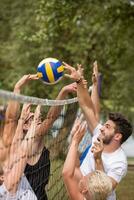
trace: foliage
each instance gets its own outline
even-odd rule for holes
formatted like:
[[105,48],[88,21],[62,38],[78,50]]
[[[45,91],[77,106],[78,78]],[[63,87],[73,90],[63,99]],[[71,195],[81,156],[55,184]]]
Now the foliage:
[[[133,65],[134,47],[134,6],[130,5],[129,0],[112,0],[108,1],[78,0],[37,0],[39,1],[31,0],[24,1],[10,0],[4,0],[0,2],[0,26],[1,30],[0,43],[0,88],[12,90],[15,82],[25,73],[36,73],[36,67],[40,61],[42,59],[46,57],[55,57],[65,61],[75,66],[78,63],[82,63],[85,70],[85,77],[89,80],[89,84],[91,84],[90,78],[91,76],[92,62],[97,58],[103,77],[102,106],[105,112],[111,110],[124,112],[126,114],[132,119],[132,115],[134,111],[133,102],[134,98],[133,79],[134,69]],[[53,92],[52,87],[48,86],[44,90],[44,85],[40,82],[34,82],[25,89],[26,94],[40,97],[55,98],[59,88],[68,82],[64,80],[57,85],[53,86]]]

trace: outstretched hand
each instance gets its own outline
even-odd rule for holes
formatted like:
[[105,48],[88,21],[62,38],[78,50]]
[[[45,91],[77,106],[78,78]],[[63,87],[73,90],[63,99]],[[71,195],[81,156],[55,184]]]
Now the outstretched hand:
[[83,71],[84,70],[82,66],[83,65],[77,64],[77,70],[73,67],[64,62],[63,61],[64,67],[64,68],[68,70],[69,74],[65,74],[65,77],[67,77],[77,82],[77,81],[81,79],[83,84],[84,88],[87,88],[87,82],[84,78]]
[[64,67],[64,68],[68,70],[69,74],[65,74],[65,77],[67,77],[75,81],[79,80],[81,78],[82,74],[81,75],[82,69],[80,71],[80,66],[79,64],[79,68],[77,71],[75,68],[64,62],[63,61]]
[[30,114],[30,112],[31,104],[24,104],[22,108],[21,115],[20,116],[20,120],[23,120],[25,122],[29,116]]
[[96,141],[95,141],[92,147],[91,151],[93,154],[95,159],[101,159],[101,155],[104,148],[103,141],[101,137],[96,139],[98,140]]
[[98,69],[98,65],[96,60],[93,64],[93,69],[92,78],[92,82],[93,84],[97,84],[98,82],[99,74]]
[[38,74],[27,74],[29,75],[24,75],[15,85],[15,89],[20,89],[25,85],[31,80],[38,80],[39,79],[37,75]]
[[62,88],[62,91],[67,94],[70,93],[76,93],[77,89],[77,85],[74,81],[74,83],[67,85]]
[[81,122],[79,119],[77,119],[72,130],[71,134],[73,135],[72,140],[73,141],[75,141],[78,145],[80,143],[85,133],[87,128],[87,124],[86,121]]

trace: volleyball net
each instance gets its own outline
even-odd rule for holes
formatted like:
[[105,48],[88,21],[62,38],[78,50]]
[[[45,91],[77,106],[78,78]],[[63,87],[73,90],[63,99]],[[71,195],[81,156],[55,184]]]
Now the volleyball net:
[[[77,115],[81,112],[78,109],[78,105],[77,98],[68,99],[64,100],[52,100],[44,99],[16,94],[8,91],[0,90],[0,136],[2,140],[4,132],[5,135],[7,133],[3,131],[7,123],[10,130],[10,123],[18,123],[19,118],[22,108],[23,104],[30,103],[32,112],[34,112],[36,106],[41,104],[41,119],[43,123],[44,119],[46,122],[53,121],[53,122],[48,130],[40,136],[34,136],[39,138],[41,144],[43,139],[43,147],[36,148],[33,152],[28,158],[28,163],[25,168],[23,176],[25,175],[27,178],[38,199],[47,199],[46,194],[49,200],[57,200],[68,199],[62,178],[62,170],[68,148],[69,143],[69,139],[70,132]],[[17,102],[20,106],[19,113],[17,117],[18,118],[6,120],[6,111],[10,102],[14,103]],[[60,108],[60,112],[54,116],[48,114],[51,107]],[[0,149],[1,152],[8,148],[8,146],[5,147],[1,144]],[[27,139],[29,140],[33,140],[33,137]],[[15,159],[15,163],[20,161],[16,160]],[[25,135],[21,139],[22,142]],[[9,149],[10,149],[11,144],[10,142]],[[13,110],[10,114],[12,115]],[[1,160],[3,159],[1,155]],[[5,155],[8,157],[8,154]],[[13,132],[10,134],[14,134]],[[42,192],[42,188],[44,189]]]

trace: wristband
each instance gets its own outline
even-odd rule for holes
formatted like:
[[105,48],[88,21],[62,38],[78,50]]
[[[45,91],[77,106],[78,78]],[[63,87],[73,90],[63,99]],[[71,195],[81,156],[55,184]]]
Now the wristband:
[[82,77],[81,77],[77,80],[76,81],[77,85],[78,84],[82,82]]

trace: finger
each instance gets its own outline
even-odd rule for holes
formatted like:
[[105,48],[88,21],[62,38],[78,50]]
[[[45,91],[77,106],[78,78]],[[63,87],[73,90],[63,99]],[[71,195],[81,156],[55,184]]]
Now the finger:
[[93,148],[92,146],[92,150],[95,154],[96,153],[100,152],[99,148],[98,148],[94,146]]
[[95,60],[93,64],[95,66],[97,66],[97,60]]
[[82,65],[81,64],[77,64],[78,69],[82,70],[80,69],[82,69]]
[[98,74],[98,64],[96,60],[94,63],[94,68],[95,74]]
[[75,89],[77,89],[77,86],[75,82],[75,84],[71,86]]
[[93,74],[96,74],[96,71],[97,61],[94,61],[93,66]]
[[30,78],[30,74],[26,75],[24,75],[21,80],[22,81],[23,80],[24,81],[28,81]]
[[99,140],[102,147],[103,145],[103,139],[100,137]]
[[99,141],[97,139],[96,142],[95,140],[93,144],[97,145],[98,143],[99,145]]
[[29,75],[24,75],[24,77],[28,79],[29,78],[31,74],[27,74]]
[[73,89],[72,87],[72,92],[76,92],[77,90],[77,88],[75,86]]
[[86,127],[86,122],[85,121],[81,123],[80,130],[79,130],[82,134],[83,136],[85,133],[86,129],[87,125]]
[[29,114],[31,110],[31,105],[30,103],[27,107],[26,112]]
[[84,129],[87,128],[87,123],[88,122],[84,121],[82,122],[82,126]]
[[95,141],[93,146],[98,147],[96,146],[100,146],[100,142],[96,141]]
[[84,88],[87,88],[87,81],[86,80],[82,80],[82,81]]
[[83,85],[87,86],[87,81],[85,80],[81,81],[83,82]]
[[67,74],[64,74],[64,77],[71,78],[71,75]]
[[67,69],[71,74],[72,69],[71,69],[66,66],[64,66],[64,69]]
[[31,105],[30,103],[25,103],[22,108],[23,109],[21,110],[26,112],[30,109]]
[[81,124],[81,120],[78,116],[75,121],[76,124],[80,125]]
[[32,74],[32,76],[31,74],[29,78],[32,80],[38,80],[39,78],[37,74]]
[[61,62],[64,64],[64,68],[70,70],[72,70],[74,68],[65,62]]
[[84,70],[81,64],[77,64],[78,71],[79,71],[82,76],[83,74],[83,72]]
[[81,124],[83,120],[83,117],[80,115],[80,116],[76,118],[78,118],[79,124]]
[[82,121],[84,118],[83,112],[82,114],[81,112],[79,119]]
[[93,146],[91,149],[92,154],[93,152],[94,154],[95,149]]
[[42,105],[38,105],[36,108],[35,112],[35,116],[38,117],[40,116],[41,106]]
[[76,87],[77,87],[77,85],[75,81],[74,83],[71,84]]

